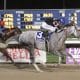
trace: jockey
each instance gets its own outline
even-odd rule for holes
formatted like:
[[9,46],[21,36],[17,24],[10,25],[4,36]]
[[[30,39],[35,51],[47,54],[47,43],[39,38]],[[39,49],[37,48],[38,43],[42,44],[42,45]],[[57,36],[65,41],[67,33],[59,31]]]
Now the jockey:
[[62,31],[65,24],[65,22],[64,18],[59,18],[61,19],[55,19],[53,23],[56,28],[57,26],[56,32],[58,32]]
[[0,23],[0,36],[1,38],[4,34],[5,26],[4,28],[5,23],[1,18]]
[[52,32],[56,32],[54,31],[58,28],[54,25],[53,21],[54,23],[53,18],[46,18],[44,22],[42,22],[41,29],[44,30]]
[[49,32],[57,32],[61,31],[62,26],[63,24],[63,20],[59,19],[48,18],[47,17],[43,23],[42,22],[41,29],[44,30],[45,30]]
[[57,27],[61,24],[60,23],[58,19],[49,18],[46,18],[44,22],[42,22],[41,29],[42,32],[43,30],[43,36],[48,36],[49,31],[50,33],[53,32],[57,32],[59,28]]
[[3,27],[4,27],[5,23],[2,18],[0,21],[0,26]]

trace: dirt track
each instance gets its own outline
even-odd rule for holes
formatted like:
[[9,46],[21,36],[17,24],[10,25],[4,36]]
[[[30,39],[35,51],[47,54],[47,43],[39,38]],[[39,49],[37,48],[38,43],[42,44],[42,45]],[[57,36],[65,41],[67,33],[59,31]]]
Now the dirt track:
[[3,64],[5,65],[1,64],[3,65],[0,64],[0,80],[80,80],[80,68],[78,67],[72,67],[72,68],[68,66],[67,67],[63,66],[62,68],[62,66],[60,67],[54,68],[56,67],[52,68],[52,66],[50,69],[50,66],[48,71],[48,69],[44,70],[46,69],[42,69],[45,71],[41,73],[35,71],[33,68],[29,68],[31,66],[26,67],[28,68],[21,69],[16,69],[16,67],[15,67],[11,64],[7,65]]

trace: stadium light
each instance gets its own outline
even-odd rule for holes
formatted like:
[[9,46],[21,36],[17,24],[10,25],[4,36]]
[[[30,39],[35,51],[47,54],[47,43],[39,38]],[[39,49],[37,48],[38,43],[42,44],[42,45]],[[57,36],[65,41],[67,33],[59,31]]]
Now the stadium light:
[[4,10],[6,10],[6,0],[4,0]]

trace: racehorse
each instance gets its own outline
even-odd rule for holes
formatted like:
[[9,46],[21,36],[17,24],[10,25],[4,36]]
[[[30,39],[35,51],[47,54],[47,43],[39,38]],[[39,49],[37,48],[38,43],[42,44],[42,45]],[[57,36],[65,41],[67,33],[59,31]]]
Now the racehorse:
[[50,38],[48,42],[48,45],[49,51],[59,56],[59,60],[58,64],[61,64],[63,56],[68,56],[73,59],[74,63],[77,63],[75,59],[73,58],[71,54],[66,52],[66,47],[65,42],[67,38],[73,34],[74,36],[79,37],[77,35],[77,31],[76,26],[75,26],[68,24],[69,25],[65,25],[63,29],[59,32],[55,33],[50,33]]
[[15,26],[12,30],[5,28],[4,33],[3,31],[4,35],[1,35],[0,33],[0,52],[10,60],[11,60],[12,63],[16,66],[15,62],[13,60],[10,55],[9,55],[7,50],[8,44],[6,42],[7,39],[11,38],[11,37],[21,33],[20,29],[19,29],[16,27]]
[[[21,44],[25,45],[29,47],[28,49],[30,53],[30,55],[31,61],[33,65],[37,71],[41,72],[41,70],[35,62],[34,49],[36,48],[42,50],[46,51],[44,50],[46,50],[45,43],[46,38],[43,36],[43,32],[39,30],[38,31],[34,30],[29,30],[24,32],[23,32],[19,35],[18,39],[19,37],[18,42],[19,40],[19,44]],[[64,55],[66,55],[70,57],[75,61],[73,62],[76,62],[74,58],[68,53],[66,53],[65,48],[65,43],[64,45],[65,41],[69,35],[74,34],[76,37],[76,31],[75,26],[70,26],[72,25],[68,26],[67,25],[66,29],[62,28],[64,29],[60,31],[62,32],[55,32],[57,33],[53,32],[50,32],[49,41],[48,39],[49,45],[48,44],[49,48],[49,51],[58,55],[59,57],[59,65],[61,62],[61,57]],[[44,63],[42,62],[42,64],[46,64]]]
[[[34,32],[34,31],[31,31],[29,32],[29,31],[27,31],[22,33],[22,31],[18,27],[14,28],[13,31],[12,31],[13,33],[12,33],[6,36],[6,38],[5,38],[5,43],[9,44],[10,42],[12,42],[12,41],[17,41],[18,42],[19,46],[26,46],[23,48],[28,49],[30,53],[30,59],[31,59],[31,62],[35,69],[40,72],[42,72],[42,70],[38,67],[38,65],[35,63],[35,59],[34,59],[34,49],[35,48],[34,45],[35,45],[35,41],[34,41],[34,38],[35,36],[34,36],[34,33],[36,33],[36,31]],[[43,42],[44,45],[43,45],[43,47],[42,46],[39,46],[37,48],[41,47],[40,48],[43,48],[44,47],[45,48],[45,41]],[[14,35],[14,29],[16,33],[16,35]],[[30,34],[30,33],[32,33]],[[29,35],[31,35],[29,36]],[[29,39],[27,40],[27,39]],[[21,40],[23,40],[21,41]],[[28,40],[30,40],[28,41]],[[26,34],[25,34],[26,33]],[[28,34],[29,33],[29,34]],[[37,41],[36,41],[37,42]],[[37,43],[38,44],[38,43]],[[36,46],[37,46],[37,45]],[[14,46],[13,46],[14,47]]]

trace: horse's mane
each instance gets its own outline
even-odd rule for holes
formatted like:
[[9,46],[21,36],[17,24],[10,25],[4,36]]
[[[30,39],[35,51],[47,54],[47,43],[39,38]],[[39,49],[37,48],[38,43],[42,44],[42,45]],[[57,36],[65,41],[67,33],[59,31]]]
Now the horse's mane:
[[69,27],[74,25],[74,23],[69,23],[65,25],[63,26],[65,27]]

